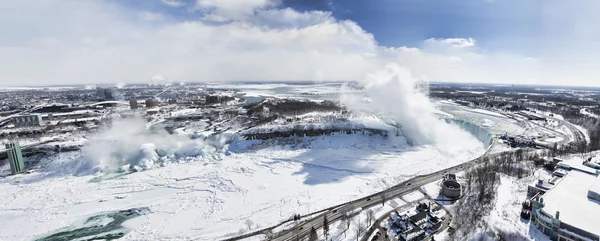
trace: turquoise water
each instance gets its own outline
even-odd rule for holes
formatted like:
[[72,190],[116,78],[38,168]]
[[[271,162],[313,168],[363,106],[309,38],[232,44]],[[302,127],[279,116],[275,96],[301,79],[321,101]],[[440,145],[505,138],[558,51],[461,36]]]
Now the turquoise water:
[[124,237],[130,230],[122,226],[125,221],[144,215],[150,212],[149,208],[143,207],[145,208],[137,208],[109,213],[104,213],[87,218],[83,223],[73,225],[72,227],[61,230],[55,233],[36,240],[38,241],[59,241],[82,240],[115,240]]

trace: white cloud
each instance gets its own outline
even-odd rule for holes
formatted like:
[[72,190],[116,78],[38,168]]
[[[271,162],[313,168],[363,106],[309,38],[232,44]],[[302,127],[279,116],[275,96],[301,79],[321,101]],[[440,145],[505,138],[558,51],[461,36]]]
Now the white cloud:
[[168,6],[173,7],[181,7],[187,5],[183,2],[178,0],[161,0],[162,3]]
[[277,6],[280,2],[276,0],[196,0],[196,3],[193,9],[203,11],[205,14],[205,19],[207,20],[219,22],[224,22],[232,20],[242,20],[246,19],[250,16],[254,15],[257,10],[265,9],[271,7]]
[[426,43],[433,44],[443,44],[450,45],[450,46],[462,48],[467,47],[471,47],[475,46],[475,39],[471,38],[430,38],[425,41]]
[[[352,21],[335,19],[330,13],[317,11],[299,12],[292,9],[274,9],[269,7],[276,2],[253,0],[247,3],[245,10],[236,9],[235,1],[214,2],[204,1],[204,5],[221,9],[204,10],[230,20],[220,24],[208,23],[199,20],[150,22],[131,18],[131,10],[109,2],[66,0],[46,0],[40,5],[38,1],[26,0],[2,3],[0,10],[0,26],[5,26],[0,36],[0,85],[30,84],[148,82],[156,72],[177,81],[280,80],[356,80],[364,78],[370,72],[392,62],[409,69],[414,77],[436,81],[493,82],[562,84],[568,78],[569,84],[596,85],[596,71],[592,64],[598,50],[584,48],[595,45],[583,44],[567,48],[551,48],[557,44],[543,41],[542,45],[551,50],[535,55],[525,55],[481,49],[473,38],[428,39],[420,46],[395,48],[380,46],[372,35]],[[150,14],[146,20],[160,20],[157,16]]]
[[140,20],[145,21],[153,22],[154,21],[161,21],[165,19],[165,16],[159,13],[147,12],[148,11],[143,11],[139,13],[139,16]]

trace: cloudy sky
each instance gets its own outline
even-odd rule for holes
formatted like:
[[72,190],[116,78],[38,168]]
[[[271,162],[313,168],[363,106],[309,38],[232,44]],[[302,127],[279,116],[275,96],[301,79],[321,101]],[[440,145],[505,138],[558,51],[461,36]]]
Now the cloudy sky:
[[500,83],[515,83],[600,86],[598,75],[600,71],[600,27],[600,2],[592,0],[281,0],[0,0],[0,86],[67,84],[114,83],[145,83],[155,76],[181,81],[296,80],[358,80],[389,63],[397,63],[410,69],[413,76],[434,81]]

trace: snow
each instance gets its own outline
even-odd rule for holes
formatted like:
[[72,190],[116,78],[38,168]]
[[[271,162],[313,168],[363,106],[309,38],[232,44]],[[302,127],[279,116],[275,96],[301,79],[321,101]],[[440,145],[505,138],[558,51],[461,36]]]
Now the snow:
[[557,129],[555,129],[559,132],[569,137],[570,140],[574,140],[575,138],[574,134],[569,128],[564,125],[562,125]]
[[449,236],[449,231],[447,228],[445,229],[441,232],[438,233],[433,236],[434,238],[434,240],[442,241],[444,240],[448,240]]
[[413,191],[415,192],[412,192],[403,196],[402,197],[403,200],[409,203],[415,202],[424,198],[424,194],[418,191]]
[[370,115],[372,116],[365,116],[349,118],[350,121],[353,122],[357,123],[367,128],[378,129],[384,130],[391,131],[395,130],[396,128],[386,123],[375,115]]
[[[535,176],[519,179],[500,174],[500,183],[497,189],[496,197],[494,205],[490,213],[482,218],[487,224],[486,226],[488,230],[477,230],[474,235],[465,240],[495,240],[489,236],[488,231],[493,231],[495,234],[501,231],[505,233],[515,233],[520,234],[528,240],[532,240],[541,241],[539,240],[549,241],[550,239],[542,233],[528,220],[521,219],[520,214],[522,208],[521,204],[527,197],[527,188],[529,184],[535,180]],[[440,238],[447,237],[447,234],[441,234]],[[439,239],[436,235],[436,240],[444,240]]]
[[439,180],[425,185],[421,187],[421,190],[426,193],[429,197],[434,198],[434,199],[438,197],[441,189],[440,182],[441,184],[441,179]]
[[506,116],[499,113],[482,109],[470,108],[469,107],[468,111],[483,114],[497,117],[506,118]]
[[557,136],[553,137],[544,139],[544,142],[549,143],[555,143],[563,141],[565,139],[561,136]]
[[488,119],[483,119],[480,125],[484,127],[490,127],[495,126],[495,123],[492,121]]
[[289,86],[290,85],[284,84],[267,84],[263,83],[259,84],[247,84],[242,83],[238,84],[219,84],[211,85],[212,88],[233,89],[238,89],[242,90],[246,89],[263,90],[269,90],[277,88]]
[[195,114],[199,112],[199,109],[182,109],[180,110],[172,111],[171,114],[171,116],[183,116],[193,114]]
[[594,198],[598,201],[600,202],[600,177],[598,177],[590,187],[588,191],[588,197],[590,198]]
[[[267,148],[251,149],[254,141],[242,141],[232,144],[226,153],[205,149],[202,155],[177,159],[173,162],[165,162],[163,167],[155,167],[156,155],[151,150],[165,144],[160,142],[144,142],[136,147],[137,163],[146,170],[98,182],[89,182],[98,175],[76,174],[82,168],[96,168],[83,161],[81,152],[63,153],[43,161],[34,173],[7,177],[0,180],[0,199],[3,203],[0,207],[0,225],[7,230],[0,233],[0,240],[22,240],[40,236],[75,223],[81,219],[97,213],[143,206],[148,206],[153,213],[137,218],[145,221],[131,224],[134,231],[128,234],[127,239],[157,239],[169,237],[196,237],[200,240],[212,240],[231,236],[244,226],[245,220],[250,220],[262,227],[273,225],[298,213],[308,213],[371,194],[418,174],[423,174],[461,163],[485,152],[481,147],[472,147],[455,152],[447,153],[431,146],[410,147],[392,138],[387,139],[378,136],[345,135],[308,138],[298,138],[298,144],[278,145],[267,144]],[[9,172],[5,164],[0,171]]]
[[[131,240],[193,239],[198,240],[216,240],[234,236],[277,224],[297,214],[310,213],[377,192],[417,175],[425,174],[460,164],[485,152],[483,145],[458,145],[447,147],[436,145],[408,146],[404,137],[389,137],[358,135],[344,135],[290,138],[279,140],[259,141],[237,140],[231,134],[188,140],[187,135],[201,132],[187,126],[168,137],[132,133],[129,129],[100,137],[91,137],[81,143],[88,143],[81,152],[62,153],[42,158],[32,173],[1,178],[0,183],[0,240],[29,240],[50,234],[99,213],[138,207],[150,207],[151,213],[128,221],[125,225],[132,230],[124,239]],[[482,116],[494,123],[494,131],[518,131],[522,129],[501,114],[454,112],[448,115],[473,118],[472,123],[481,123]],[[406,202],[398,198],[372,208],[378,216],[425,197],[420,191],[403,196]],[[351,122],[370,128],[393,128],[378,117],[367,115],[349,118]],[[346,236],[338,231],[333,240],[352,240],[356,238],[352,233],[353,223]],[[116,157],[126,160],[109,171],[121,170],[126,172],[107,174],[107,167],[112,167]],[[192,114],[198,110],[180,110],[173,115]],[[8,173],[8,165],[0,165],[0,173]],[[267,92],[264,84],[259,89],[246,92]],[[250,229],[246,228],[247,219],[254,223]],[[429,194],[434,189],[423,188]],[[364,219],[365,210],[358,216]],[[303,87],[296,87],[294,91],[301,91]]]
[[584,108],[580,110],[580,113],[594,118],[600,118],[599,116],[593,113],[588,112],[586,108]]
[[543,211],[552,216],[558,211],[560,212],[560,220],[565,223],[600,236],[600,230],[597,225],[600,221],[600,209],[597,207],[599,202],[588,198],[588,191],[597,178],[597,176],[574,170],[573,170],[549,191],[543,196],[545,204]]
[[573,125],[573,124],[571,125],[578,129],[582,134],[583,132],[584,138],[585,136],[586,143],[590,143],[591,142],[590,139],[589,131],[586,129],[578,125]]

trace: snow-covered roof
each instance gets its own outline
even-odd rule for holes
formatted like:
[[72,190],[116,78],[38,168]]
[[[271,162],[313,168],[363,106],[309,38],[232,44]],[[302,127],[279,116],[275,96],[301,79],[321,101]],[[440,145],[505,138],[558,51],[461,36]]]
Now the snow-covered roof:
[[579,158],[570,158],[572,159],[567,159],[563,160],[556,165],[559,166],[567,166],[568,164],[568,167],[574,169],[589,173],[596,173],[596,169],[589,167],[583,164],[583,159]]
[[588,198],[588,191],[596,181],[598,177],[584,172],[574,170],[564,177],[563,180],[550,190],[543,196],[545,204],[544,211],[550,215],[554,215],[558,210],[560,214],[559,219],[563,222],[596,235],[600,235],[600,231],[597,226],[600,221],[600,208],[598,208],[600,201],[592,200]]

